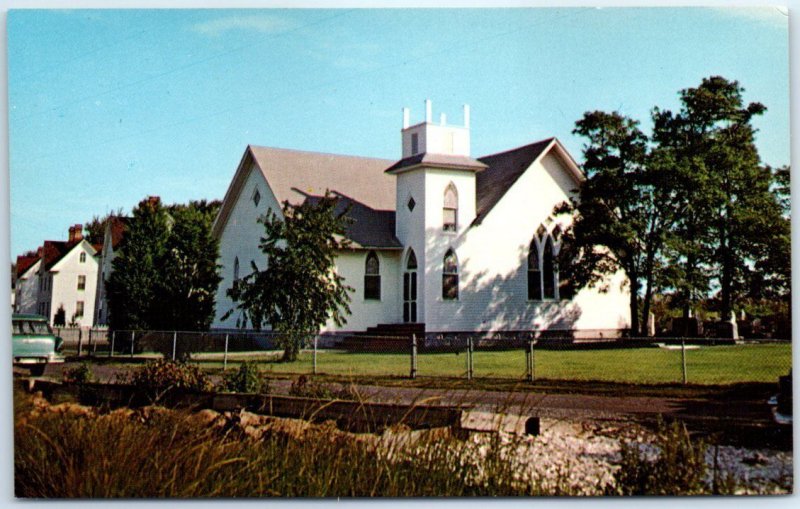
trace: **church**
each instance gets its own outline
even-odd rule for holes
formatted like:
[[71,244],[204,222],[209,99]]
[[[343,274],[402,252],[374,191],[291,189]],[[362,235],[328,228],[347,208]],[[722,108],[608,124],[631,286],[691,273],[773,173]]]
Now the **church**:
[[214,329],[235,329],[237,313],[222,319],[235,306],[226,293],[235,280],[249,273],[252,262],[262,270],[267,262],[257,246],[264,227],[256,220],[270,209],[280,214],[283,201],[295,204],[321,197],[329,190],[350,208],[349,247],[337,255],[336,270],[353,289],[347,323],[338,329],[331,321],[319,332],[343,334],[402,326],[432,339],[470,333],[485,336],[518,336],[616,337],[629,327],[629,294],[622,273],[609,278],[603,289],[585,288],[573,293],[559,276],[558,260],[562,232],[571,221],[568,215],[553,216],[554,207],[575,195],[585,176],[559,140],[549,138],[503,152],[473,158],[470,151],[470,109],[464,105],[462,125],[450,125],[443,113],[435,123],[430,100],[426,100],[424,121],[411,125],[409,108],[404,108],[401,134],[402,156],[398,161],[254,146],[248,146],[231,181],[212,231],[220,243],[221,282],[217,293]]

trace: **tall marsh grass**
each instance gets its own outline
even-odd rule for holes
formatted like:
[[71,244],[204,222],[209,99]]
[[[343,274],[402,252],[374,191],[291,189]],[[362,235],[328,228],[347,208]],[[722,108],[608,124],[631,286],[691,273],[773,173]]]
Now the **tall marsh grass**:
[[133,497],[328,497],[482,496],[535,495],[547,494],[534,484],[515,482],[511,463],[492,458],[491,450],[481,465],[465,460],[460,452],[464,442],[449,436],[435,438],[436,447],[425,447],[425,438],[414,447],[417,455],[384,450],[378,455],[374,442],[357,436],[339,432],[329,426],[311,426],[296,434],[269,429],[257,440],[248,437],[237,427],[211,425],[196,415],[175,411],[120,411],[99,415],[81,415],[69,412],[45,411],[32,414],[18,403],[15,430],[15,492],[18,497],[56,498]]

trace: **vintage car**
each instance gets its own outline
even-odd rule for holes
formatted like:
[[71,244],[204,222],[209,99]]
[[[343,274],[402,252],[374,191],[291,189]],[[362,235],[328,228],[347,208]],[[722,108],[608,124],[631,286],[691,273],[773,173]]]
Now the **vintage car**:
[[60,354],[63,347],[62,338],[55,336],[45,317],[37,315],[16,314],[12,316],[12,346],[13,364],[29,367],[33,375],[41,375],[48,363],[63,363],[64,359]]

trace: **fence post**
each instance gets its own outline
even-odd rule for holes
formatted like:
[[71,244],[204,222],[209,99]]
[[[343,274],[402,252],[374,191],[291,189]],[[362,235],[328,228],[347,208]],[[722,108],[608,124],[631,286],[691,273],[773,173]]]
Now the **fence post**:
[[88,331],[88,345],[89,355],[92,356],[94,355],[94,348],[92,331],[90,328]]
[[526,364],[526,379],[529,383],[533,381],[532,363],[533,343],[533,339],[529,339],[527,346],[525,350]]
[[224,352],[223,363],[223,370],[227,369],[228,346],[229,338],[229,334],[226,333],[225,338]]
[[473,338],[468,336],[467,341],[467,361],[468,365],[467,376],[468,380],[472,380],[473,376]]
[[115,340],[115,335],[116,331],[112,331],[111,344],[110,350],[109,353],[109,357],[113,357],[114,352]]
[[415,380],[417,372],[417,343],[416,334],[412,334],[411,362],[410,378]]
[[77,356],[80,357],[82,356],[82,331],[79,327],[78,332],[78,341]]
[[535,350],[534,348],[535,340],[531,339],[529,344],[530,354],[530,380],[531,382],[535,381]]
[[681,337],[681,347],[682,369],[682,376],[683,384],[687,384],[687,369],[686,362],[685,343],[685,339]]
[[133,357],[134,353],[135,333],[135,331],[132,331],[131,336],[131,343],[130,356]]
[[173,331],[173,341],[172,356],[172,360],[175,361],[176,357],[176,351],[177,335],[177,331]]
[[318,340],[317,336],[315,336],[313,342],[313,374],[316,375],[317,373],[317,354]]

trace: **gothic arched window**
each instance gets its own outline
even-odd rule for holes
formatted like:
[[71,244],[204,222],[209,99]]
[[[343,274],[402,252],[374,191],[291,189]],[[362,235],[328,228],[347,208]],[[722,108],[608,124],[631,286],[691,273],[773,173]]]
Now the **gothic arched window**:
[[445,255],[443,261],[442,298],[445,300],[458,300],[458,295],[459,278],[458,271],[458,260],[453,250],[449,249]]
[[[561,229],[557,225],[550,231],[542,224],[530,244],[529,249],[527,272],[528,278],[528,300],[551,300],[560,298],[559,288],[565,285],[559,278],[558,257],[561,246]],[[569,298],[565,293],[562,297]]]
[[380,265],[379,260],[375,252],[371,251],[366,257],[364,283],[364,298],[371,300],[380,300],[381,296],[381,286]]
[[444,194],[443,215],[443,230],[448,231],[455,232],[457,228],[458,195],[454,184],[450,183],[447,187]]
[[528,300],[542,300],[541,276],[539,252],[536,243],[536,239],[533,239],[530,244],[528,259]]

